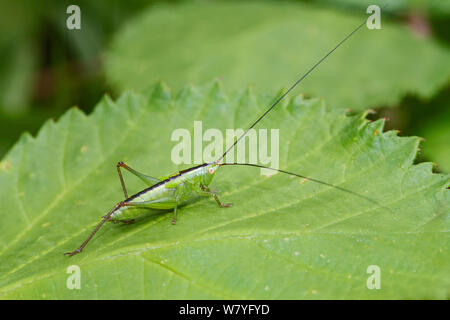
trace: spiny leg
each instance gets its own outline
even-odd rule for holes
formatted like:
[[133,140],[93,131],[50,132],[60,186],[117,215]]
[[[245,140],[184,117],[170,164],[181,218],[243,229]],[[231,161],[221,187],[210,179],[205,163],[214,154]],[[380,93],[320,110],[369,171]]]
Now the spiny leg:
[[121,168],[123,168],[135,175],[143,181],[148,185],[151,186],[159,182],[160,182],[160,180],[156,178],[143,174],[133,169],[121,161],[117,163],[117,169],[118,173],[124,193],[125,198],[127,199],[128,197],[127,191],[121,171]]
[[64,254],[66,255],[72,256],[74,255],[81,252],[88,243],[101,227],[106,221],[109,221],[111,216],[116,210],[125,205],[123,202],[119,202],[121,203],[116,204],[112,210],[106,215],[105,215],[101,221],[91,233],[87,239],[83,242],[79,248],[71,252],[68,252]]
[[129,220],[121,220],[111,221],[114,223],[120,223],[127,224],[131,224],[135,222],[135,219],[131,219]]
[[126,200],[128,197],[127,192],[123,177],[121,171],[121,167],[123,167],[126,165],[122,162],[118,162],[117,165],[117,169],[121,184],[124,194]]
[[202,191],[209,195],[213,196],[217,203],[220,207],[228,207],[232,206],[232,203],[228,203],[222,204],[220,200],[217,195],[217,191],[216,190],[212,191],[207,187],[203,186],[201,186]]
[[[82,244],[79,248],[71,252],[68,252],[64,254],[66,255],[72,256],[74,255],[81,252],[88,243],[102,226],[105,222],[110,221],[111,221],[111,215],[121,207],[128,206],[141,207],[145,207],[146,205],[160,201],[160,200],[156,201],[140,202],[135,203],[125,202],[121,202],[115,205],[113,209],[106,215],[105,215],[101,221]],[[134,222],[134,218],[130,220],[125,220],[122,222],[126,223],[130,223]]]

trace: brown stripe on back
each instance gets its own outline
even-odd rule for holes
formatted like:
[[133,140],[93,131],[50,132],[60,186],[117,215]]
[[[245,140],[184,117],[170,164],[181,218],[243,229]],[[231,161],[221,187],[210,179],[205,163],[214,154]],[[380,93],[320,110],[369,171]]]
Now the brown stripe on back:
[[208,165],[208,163],[206,163],[180,171],[177,175],[174,175],[147,188],[131,196],[125,200],[123,201],[125,202],[129,202],[153,189],[165,184],[170,181],[181,176],[181,175],[194,170]]

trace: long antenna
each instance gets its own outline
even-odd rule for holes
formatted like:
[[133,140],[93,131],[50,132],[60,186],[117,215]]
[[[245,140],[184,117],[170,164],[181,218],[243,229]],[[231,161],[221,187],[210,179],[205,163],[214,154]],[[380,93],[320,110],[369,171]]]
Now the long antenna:
[[221,157],[213,163],[219,163],[225,156],[244,136],[261,120],[281,101],[302,81],[318,66],[330,55],[347,40],[355,33],[367,23],[365,21],[361,24],[351,32],[342,40],[331,50],[319,60],[302,76],[283,94],[277,99],[272,104],[245,132],[227,149]]
[[338,189],[338,190],[346,192],[370,202],[382,208],[394,213],[390,208],[384,206],[377,201],[371,198],[355,192],[351,190],[335,185],[322,181],[312,178],[299,174],[290,172],[283,170],[278,169],[250,163],[223,163],[218,165],[221,166],[231,165],[238,166],[248,166],[267,169],[275,171],[308,180],[324,185]]

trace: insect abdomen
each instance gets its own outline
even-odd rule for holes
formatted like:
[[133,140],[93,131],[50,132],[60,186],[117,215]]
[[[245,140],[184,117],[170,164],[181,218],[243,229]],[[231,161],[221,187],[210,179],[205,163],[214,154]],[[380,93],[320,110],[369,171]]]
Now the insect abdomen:
[[122,220],[128,220],[133,219],[140,216],[146,212],[146,208],[151,209],[160,210],[169,209],[173,209],[175,204],[173,194],[175,190],[166,188],[164,184],[155,188],[149,189],[145,192],[142,192],[136,195],[131,197],[125,201],[131,204],[138,204],[144,202],[153,202],[138,207],[133,205],[120,207],[118,210],[111,215],[111,220],[115,221]]

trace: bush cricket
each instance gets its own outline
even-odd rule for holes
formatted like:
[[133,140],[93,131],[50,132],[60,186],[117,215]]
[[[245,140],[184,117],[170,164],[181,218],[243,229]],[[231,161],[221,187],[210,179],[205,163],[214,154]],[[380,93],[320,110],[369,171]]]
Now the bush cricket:
[[[378,201],[344,188],[298,174],[286,171],[249,163],[220,163],[226,154],[261,120],[272,110],[302,81],[319,65],[340,46],[367,23],[365,21],[351,32],[332,49],[318,61],[280,96],[276,99],[264,113],[224,152],[222,156],[212,163],[206,163],[166,176],[158,178],[150,177],[135,170],[122,162],[117,163],[117,170],[122,187],[125,199],[114,206],[104,217],[84,242],[76,250],[64,254],[71,256],[81,252],[105,222],[109,221],[114,222],[129,223],[133,223],[135,218],[143,214],[140,210],[129,210],[136,208],[143,208],[161,210],[169,210],[173,209],[173,214],[172,223],[175,224],[178,211],[181,203],[192,198],[197,195],[213,197],[220,207],[230,207],[231,203],[222,203],[216,193],[216,191],[211,191],[208,187],[212,181],[215,174],[218,169],[223,166],[248,166],[272,170],[293,176],[302,178],[337,189],[374,203],[379,206],[384,208]],[[135,175],[147,184],[148,187],[136,194],[129,196],[122,175],[121,169],[125,169]]]

